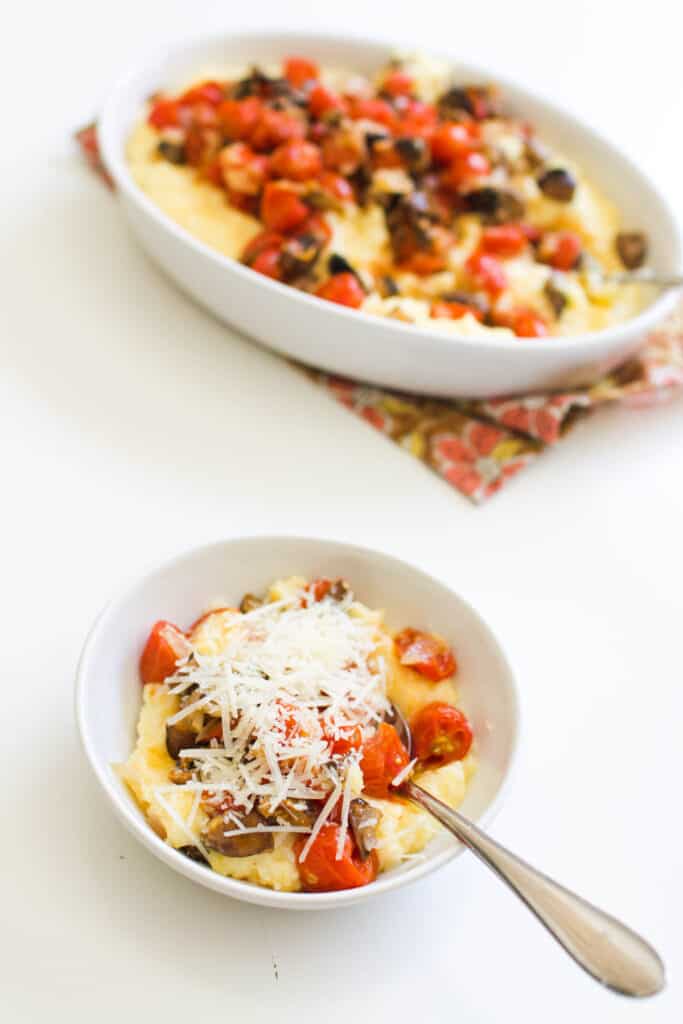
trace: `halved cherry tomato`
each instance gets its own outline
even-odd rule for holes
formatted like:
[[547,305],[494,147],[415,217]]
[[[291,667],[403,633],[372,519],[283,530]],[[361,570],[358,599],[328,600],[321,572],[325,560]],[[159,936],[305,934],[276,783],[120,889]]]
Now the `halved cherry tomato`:
[[301,88],[306,82],[318,79],[319,75],[319,67],[315,62],[305,58],[293,56],[285,59],[283,66],[284,77],[296,88]]
[[395,650],[401,664],[409,667],[431,681],[438,682],[451,676],[457,671],[457,663],[452,650],[444,641],[430,633],[406,627],[394,637]]
[[383,125],[391,130],[396,126],[397,122],[396,114],[391,105],[386,101],[381,99],[365,98],[357,96],[347,96],[350,116],[355,120],[362,119],[370,120]]
[[527,245],[529,240],[526,230],[520,224],[510,224],[487,227],[482,231],[481,248],[486,252],[503,257],[514,257],[523,251]]
[[471,152],[475,141],[471,125],[458,122],[446,122],[438,127],[431,138],[431,150],[434,161],[441,164],[449,164],[459,156]]
[[270,158],[270,168],[272,175],[296,181],[303,181],[316,177],[322,171],[322,158],[319,146],[307,141],[293,141],[282,145],[276,149]]
[[337,849],[340,826],[329,822],[323,826],[313,842],[303,862],[299,859],[307,840],[306,836],[297,837],[294,844],[295,857],[303,889],[312,892],[332,891],[360,887],[373,881],[377,876],[379,865],[376,851],[372,851],[367,859],[363,861],[350,834],[346,835],[342,850],[342,857],[337,860]]
[[344,272],[332,276],[317,289],[315,293],[320,298],[353,308],[358,308],[365,299],[365,293],[354,273]]
[[476,320],[483,321],[483,312],[475,306],[455,301],[450,301],[440,300],[433,303],[431,307],[431,314],[432,318],[458,319],[467,314],[471,314]]
[[284,236],[277,232],[269,230],[265,230],[260,232],[248,242],[243,251],[241,258],[244,263],[251,265],[254,259],[261,253],[269,249],[278,249],[284,244],[285,240]]
[[323,734],[329,743],[331,755],[345,755],[354,750],[358,750],[362,745],[362,733],[359,725],[344,731],[344,733],[336,738],[329,737],[323,728]]
[[533,309],[528,309],[524,308],[515,311],[510,318],[510,325],[517,336],[524,337],[546,337],[549,333],[549,329],[547,323],[543,317]]
[[267,249],[258,254],[250,265],[253,270],[275,280],[282,280],[283,274],[283,270],[281,262],[281,250],[278,248]]
[[219,156],[224,182],[230,193],[238,193],[250,196],[255,196],[259,194],[264,184],[268,169],[268,158],[262,154],[256,154],[249,145],[243,142],[234,142],[223,148]]
[[429,139],[436,129],[437,113],[436,107],[432,104],[411,98],[406,98],[402,104],[400,115],[400,134],[406,136],[417,136]]
[[561,271],[570,271],[576,267],[581,256],[582,248],[582,242],[580,236],[572,231],[566,230],[548,234],[542,240],[539,249],[539,257],[554,268]]
[[228,99],[222,102],[218,108],[218,116],[227,135],[234,140],[243,140],[247,138],[257,123],[263,109],[263,102],[257,96],[250,96],[242,100]]
[[175,100],[164,98],[160,98],[154,102],[149,114],[148,119],[149,124],[158,129],[179,126],[179,103]]
[[341,111],[347,108],[347,104],[343,97],[333,91],[322,84],[318,83],[311,91],[308,98],[308,106],[312,117],[316,118],[320,118],[325,114],[331,111]]
[[270,182],[265,187],[261,203],[261,219],[267,227],[276,231],[288,232],[304,222],[310,214],[309,208],[289,186],[276,182]]
[[444,254],[437,252],[417,251],[412,255],[400,263],[400,269],[407,272],[413,273],[419,276],[427,276],[436,273],[446,268],[446,258]]
[[476,286],[481,288],[493,296],[497,296],[504,291],[508,284],[507,276],[502,266],[497,258],[480,250],[475,250],[466,261],[465,267],[467,272]]
[[376,733],[363,744],[360,765],[364,780],[364,792],[373,797],[385,798],[389,795],[391,782],[409,762],[408,753],[394,727],[386,723],[381,723]]
[[403,71],[397,69],[390,72],[384,80],[382,84],[382,91],[392,96],[404,95],[408,96],[413,92],[414,86],[414,81],[412,77]]
[[458,188],[463,184],[473,179],[487,177],[491,171],[491,165],[488,159],[483,153],[475,151],[459,153],[445,172],[442,179],[444,184],[453,188]]
[[181,105],[193,105],[199,102],[203,102],[216,105],[222,102],[225,97],[224,87],[216,81],[209,80],[192,87],[180,96],[179,101]]
[[311,581],[306,589],[310,592],[315,602],[321,601],[329,592],[332,586],[332,580],[328,578],[318,578]]
[[438,767],[464,758],[471,747],[473,735],[470,723],[462,711],[450,704],[436,701],[424,706],[413,717],[410,724],[414,747],[414,752],[420,761],[425,762],[431,767]]
[[324,191],[328,192],[337,198],[343,201],[352,200],[354,195],[352,186],[343,176],[330,171],[323,171],[319,178],[320,184]]
[[160,683],[175,672],[177,661],[188,654],[190,650],[189,642],[186,637],[178,627],[164,620],[159,620],[153,626],[140,659],[140,674],[143,684],[154,683]]
[[249,140],[254,149],[262,151],[268,151],[288,141],[303,139],[306,133],[306,127],[303,121],[285,112],[274,109],[270,107],[264,107],[249,134]]

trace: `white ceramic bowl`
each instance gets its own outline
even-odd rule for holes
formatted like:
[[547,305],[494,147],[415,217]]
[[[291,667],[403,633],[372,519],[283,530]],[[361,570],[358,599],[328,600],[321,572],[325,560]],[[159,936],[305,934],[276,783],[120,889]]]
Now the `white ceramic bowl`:
[[76,712],[81,737],[88,760],[104,792],[122,821],[159,859],[191,879],[221,893],[253,903],[288,909],[317,909],[349,904],[408,883],[449,862],[463,847],[445,833],[431,842],[422,861],[411,862],[384,874],[368,887],[327,894],[281,893],[222,876],[184,857],[157,837],[112,767],[126,759],[133,748],[141,697],[138,662],[151,623],[160,618],[188,624],[209,601],[221,596],[237,604],[245,591],[262,592],[274,579],[295,574],[346,576],[361,599],[370,606],[386,609],[389,626],[396,628],[407,624],[433,628],[454,644],[459,661],[458,686],[460,701],[472,722],[477,741],[478,766],[461,809],[474,820],[489,820],[500,799],[510,768],[518,732],[517,696],[511,670],[493,634],[472,608],[446,586],[416,568],[380,552],[320,539],[264,536],[223,541],[185,553],[146,574],[108,605],[92,627],[79,662],[76,689]]
[[[323,301],[269,279],[212,250],[174,223],[136,186],[126,165],[124,145],[150,94],[161,89],[172,89],[208,65],[275,61],[293,52],[330,64],[370,72],[382,65],[396,49],[386,43],[298,33],[227,34],[185,43],[164,51],[123,76],[107,98],[99,125],[103,161],[116,184],[122,208],[135,235],[153,259],[182,288],[220,318],[273,349],[329,371],[397,388],[437,395],[486,397],[587,383],[631,353],[674,306],[675,294],[664,293],[637,317],[614,328],[565,339],[459,338],[368,315]],[[494,71],[453,61],[455,69],[468,81],[499,81],[512,107],[536,124],[547,141],[574,158],[624,213],[624,225],[645,228],[651,241],[651,264],[655,269],[675,271],[681,260],[681,245],[675,219],[656,189],[629,160],[587,127],[530,92],[499,78]]]

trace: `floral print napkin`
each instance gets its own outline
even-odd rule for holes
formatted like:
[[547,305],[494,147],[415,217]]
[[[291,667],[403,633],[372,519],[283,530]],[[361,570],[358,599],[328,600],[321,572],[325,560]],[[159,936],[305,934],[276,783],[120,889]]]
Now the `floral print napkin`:
[[[577,420],[609,402],[620,402],[635,407],[663,402],[683,387],[683,302],[665,326],[646,338],[638,354],[589,387],[566,392],[484,400],[441,400],[391,391],[301,366],[302,370],[333,397],[422,462],[471,500],[479,504],[498,491],[505,483],[563,437]],[[76,132],[76,139],[91,168],[112,188],[112,183],[100,159],[95,123]]]

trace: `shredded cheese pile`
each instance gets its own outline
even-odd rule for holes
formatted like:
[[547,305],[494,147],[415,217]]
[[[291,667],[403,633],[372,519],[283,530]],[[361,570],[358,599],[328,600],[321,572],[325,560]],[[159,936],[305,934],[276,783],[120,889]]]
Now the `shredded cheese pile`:
[[[171,693],[181,695],[195,686],[194,699],[166,721],[171,726],[199,709],[221,719],[223,738],[212,739],[209,746],[182,749],[179,756],[192,763],[192,780],[177,787],[195,791],[195,808],[203,790],[219,797],[227,796],[238,813],[226,815],[238,831],[310,832],[299,858],[304,860],[311,845],[341,797],[341,823],[336,856],[341,857],[347,833],[349,807],[353,794],[353,776],[360,756],[357,751],[333,755],[331,745],[357,727],[364,741],[373,734],[390,706],[385,696],[387,667],[378,649],[379,631],[373,619],[358,613],[349,594],[340,601],[328,596],[318,601],[305,589],[282,600],[271,602],[235,618],[226,633],[225,645],[218,654],[206,655],[194,646],[168,681]],[[271,817],[283,801],[318,801],[321,808],[312,828],[260,824],[254,829],[246,829],[238,814],[251,812],[259,798],[266,800]]]

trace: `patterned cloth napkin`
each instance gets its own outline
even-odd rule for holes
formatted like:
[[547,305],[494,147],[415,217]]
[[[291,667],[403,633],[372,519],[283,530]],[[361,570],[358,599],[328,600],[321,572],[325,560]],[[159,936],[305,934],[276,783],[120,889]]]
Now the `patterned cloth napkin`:
[[[331,375],[297,364],[308,376],[341,403],[422,462],[477,504],[496,493],[510,478],[536,459],[545,449],[557,443],[578,419],[609,401],[636,407],[666,401],[683,386],[683,302],[672,317],[663,327],[646,338],[638,354],[589,387],[564,392],[487,400],[440,400],[392,391]],[[114,187],[100,159],[95,123],[76,132],[76,140],[93,170],[110,186]]]

